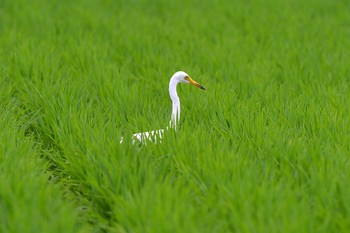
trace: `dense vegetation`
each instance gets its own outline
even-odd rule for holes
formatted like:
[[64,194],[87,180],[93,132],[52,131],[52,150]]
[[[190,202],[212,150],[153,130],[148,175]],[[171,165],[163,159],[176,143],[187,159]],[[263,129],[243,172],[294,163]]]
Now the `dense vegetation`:
[[[347,0],[247,1],[148,1],[144,0],[88,1],[0,0],[0,232],[270,232],[350,232],[350,171],[349,167],[350,145],[349,92],[350,4]],[[168,92],[168,80],[176,70],[184,70],[195,80],[207,88],[206,92],[184,85],[177,87],[182,106],[180,131],[167,133],[162,144],[133,145],[129,142],[119,144],[120,137],[130,138],[132,133],[165,127],[170,120],[171,104]]]

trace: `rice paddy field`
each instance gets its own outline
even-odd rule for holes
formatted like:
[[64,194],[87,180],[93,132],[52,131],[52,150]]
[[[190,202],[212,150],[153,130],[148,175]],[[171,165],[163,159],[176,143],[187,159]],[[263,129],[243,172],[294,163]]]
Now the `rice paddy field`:
[[[269,233],[278,232],[350,232],[350,112],[349,107],[350,87],[350,2],[346,0],[266,0],[173,1],[121,0],[116,1],[62,0],[0,0],[0,232],[118,232],[243,232]],[[204,91],[182,83],[177,87],[181,102],[181,121],[177,132],[170,131],[165,135],[162,143],[132,146],[130,138],[133,133],[167,127],[171,113],[171,102],[168,91],[169,78],[178,70],[183,70],[208,90]],[[121,135],[126,143],[119,143]]]

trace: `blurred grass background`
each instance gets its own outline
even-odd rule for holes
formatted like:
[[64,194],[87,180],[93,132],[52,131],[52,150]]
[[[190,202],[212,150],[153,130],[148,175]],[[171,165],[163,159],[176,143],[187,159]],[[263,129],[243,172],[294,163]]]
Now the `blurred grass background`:
[[[349,73],[350,3],[344,0],[278,1],[163,1],[131,0],[127,1],[85,1],[1,0],[0,5],[0,129],[0,232],[348,232],[350,228],[349,139]],[[179,133],[168,132],[162,143],[145,147],[119,143],[120,136],[127,138],[133,133],[166,127],[170,119],[171,104],[168,92],[169,79],[176,70],[183,70],[208,89],[204,92],[184,84],[178,87],[181,104],[181,124]]]

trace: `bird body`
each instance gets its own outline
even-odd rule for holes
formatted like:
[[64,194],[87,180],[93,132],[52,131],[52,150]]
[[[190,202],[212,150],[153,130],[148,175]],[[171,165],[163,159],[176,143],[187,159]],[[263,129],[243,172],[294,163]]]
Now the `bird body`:
[[[154,143],[161,142],[165,131],[169,130],[169,128],[176,130],[177,125],[180,119],[180,100],[177,93],[176,88],[178,83],[184,83],[193,85],[201,89],[205,90],[205,88],[196,82],[197,81],[192,80],[188,74],[182,71],[177,71],[171,78],[169,84],[169,94],[172,101],[172,113],[170,122],[168,127],[164,129],[154,130],[146,132],[137,133],[133,134],[132,139],[132,144],[135,144],[137,141],[143,144],[147,144],[147,140]],[[123,143],[124,140],[122,136],[120,143]]]

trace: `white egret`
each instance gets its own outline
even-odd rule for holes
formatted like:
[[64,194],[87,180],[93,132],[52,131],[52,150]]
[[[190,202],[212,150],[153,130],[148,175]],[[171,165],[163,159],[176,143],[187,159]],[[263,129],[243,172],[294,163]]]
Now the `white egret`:
[[[168,127],[165,128],[166,131],[170,128],[176,130],[176,127],[180,119],[180,100],[177,93],[176,88],[178,83],[182,83],[189,84],[193,85],[201,89],[205,90],[205,88],[201,85],[192,79],[190,77],[188,74],[182,71],[177,71],[171,78],[169,84],[169,91],[170,97],[172,101],[172,113],[170,122]],[[155,142],[155,143],[159,140],[160,143],[164,133],[164,129],[160,129],[158,130],[154,130],[146,132],[138,133],[133,134],[132,139],[132,144],[135,144],[136,140],[143,144],[146,144],[147,141]],[[123,144],[123,136],[119,142]]]

